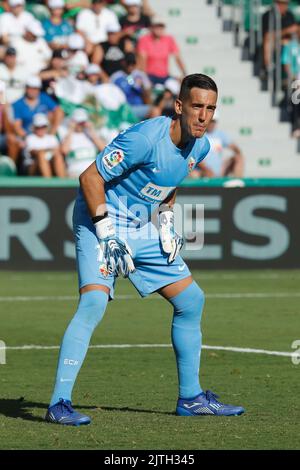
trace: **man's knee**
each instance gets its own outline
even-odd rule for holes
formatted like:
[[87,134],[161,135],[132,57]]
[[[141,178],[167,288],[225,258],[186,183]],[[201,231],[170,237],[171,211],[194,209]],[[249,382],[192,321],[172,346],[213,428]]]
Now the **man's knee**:
[[187,288],[178,295],[170,300],[174,307],[174,314],[181,316],[192,321],[200,321],[205,300],[204,292],[202,290],[194,280]]
[[95,328],[102,318],[104,314],[107,305],[108,299],[108,294],[102,290],[91,290],[81,294],[76,315],[77,320],[91,327]]

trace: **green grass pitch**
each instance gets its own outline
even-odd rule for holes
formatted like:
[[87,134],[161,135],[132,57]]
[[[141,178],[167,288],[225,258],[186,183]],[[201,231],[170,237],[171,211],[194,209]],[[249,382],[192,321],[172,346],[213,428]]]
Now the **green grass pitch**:
[[[92,417],[92,425],[78,428],[46,424],[43,419],[52,389],[58,353],[58,349],[7,349],[6,364],[0,364],[0,449],[160,449],[300,449],[299,424],[300,420],[299,395],[300,366],[292,363],[291,357],[219,350],[203,350],[201,358],[201,385],[218,393],[224,402],[242,405],[247,409],[242,417],[199,417],[195,418],[175,417],[174,412],[177,396],[177,377],[173,352],[171,347],[155,347],[146,348],[90,348],[73,393],[73,404]],[[194,276],[207,295],[202,325],[203,344],[210,345],[292,352],[291,343],[300,339],[299,317],[300,271],[194,271]],[[58,346],[65,328],[76,309],[77,282],[75,273],[24,273],[0,272],[0,337],[10,348],[25,345]],[[117,300],[109,304],[105,317],[92,338],[92,345],[170,344],[171,307],[157,296],[142,300],[128,281],[121,279],[116,290]]]

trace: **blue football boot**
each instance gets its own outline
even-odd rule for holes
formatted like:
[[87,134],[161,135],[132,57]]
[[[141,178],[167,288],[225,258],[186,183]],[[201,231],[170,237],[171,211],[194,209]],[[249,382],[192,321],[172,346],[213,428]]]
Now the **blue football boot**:
[[179,398],[177,403],[176,414],[180,416],[201,416],[205,415],[226,416],[235,416],[243,414],[245,410],[244,411],[244,407],[225,404],[222,403],[217,400],[218,396],[209,390],[206,391],[199,394],[195,399],[189,400]]
[[85,425],[89,424],[91,422],[91,418],[85,415],[81,414],[77,412],[72,408],[71,401],[65,400],[61,398],[58,403],[55,404],[48,408],[45,418],[46,421],[59,424],[76,426]]

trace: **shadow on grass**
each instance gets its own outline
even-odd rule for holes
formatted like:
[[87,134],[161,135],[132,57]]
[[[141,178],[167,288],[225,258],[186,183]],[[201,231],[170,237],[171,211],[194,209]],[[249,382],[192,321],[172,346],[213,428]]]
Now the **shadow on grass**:
[[[32,413],[32,409],[36,408],[44,410],[45,414],[48,407],[48,403],[43,403],[28,401],[22,397],[16,399],[0,399],[0,415],[2,415],[11,418],[20,418],[24,420],[38,422],[45,422],[44,417],[37,416]],[[146,413],[157,414],[170,415],[174,415],[174,413],[159,411],[141,409],[137,409],[128,407],[123,407],[97,406],[77,406],[76,404],[75,408],[81,410],[79,409],[90,410],[97,410],[113,411]]]
[[173,416],[175,415],[175,412],[171,412],[152,410],[138,409],[127,407],[116,407],[104,406],[100,406],[101,410],[112,411],[131,412],[147,413],[154,414],[159,414]]
[[[45,414],[48,407],[48,403],[41,403],[28,401],[22,397],[18,399],[0,399],[0,415],[12,418],[20,418],[26,420],[37,422],[45,422],[43,417],[37,416],[33,414],[31,410],[34,408],[44,409]],[[97,409],[97,406],[76,406],[76,409]]]

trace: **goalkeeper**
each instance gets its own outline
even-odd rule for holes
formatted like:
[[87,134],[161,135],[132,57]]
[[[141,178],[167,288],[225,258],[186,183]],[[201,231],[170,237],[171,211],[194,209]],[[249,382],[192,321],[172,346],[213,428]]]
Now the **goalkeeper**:
[[[141,122],[121,133],[97,156],[96,160],[80,177],[80,189],[75,205],[73,219],[79,281],[80,298],[77,310],[64,335],[60,351],[55,385],[51,401],[46,416],[47,421],[67,425],[90,424],[90,418],[74,410],[71,403],[71,394],[77,376],[85,358],[93,331],[103,317],[108,301],[114,298],[114,287],[117,276],[128,277],[143,298],[156,291],[171,303],[174,309],[172,328],[172,341],[175,353],[178,373],[179,391],[176,413],[184,416],[217,415],[238,415],[244,412],[242,407],[222,404],[213,392],[202,390],[199,381],[199,372],[201,348],[201,336],[200,323],[204,300],[203,292],[192,278],[190,271],[178,253],[182,245],[182,240],[174,231],[173,207],[175,200],[176,188],[194,167],[206,157],[210,147],[205,131],[214,114],[218,93],[216,83],[209,77],[202,74],[193,74],[184,78],[176,104],[174,118],[160,117]],[[158,230],[151,221],[151,215],[158,209]]]

